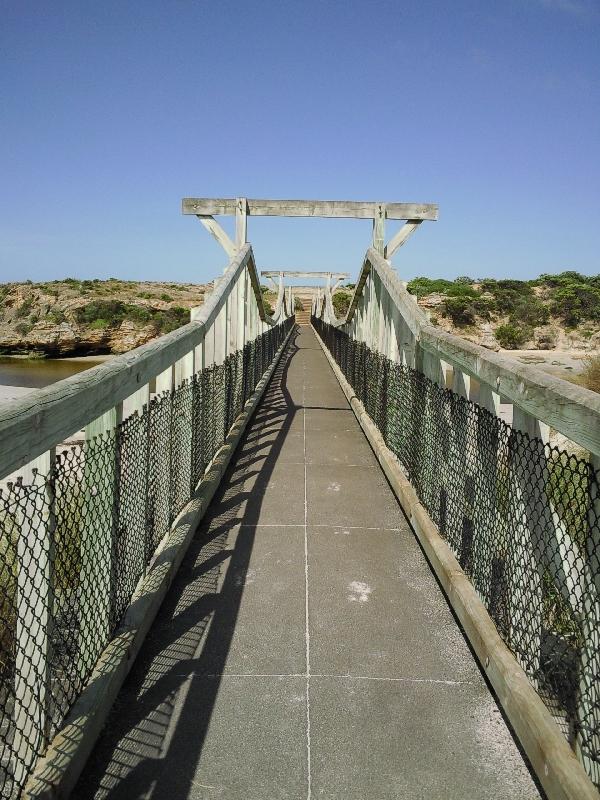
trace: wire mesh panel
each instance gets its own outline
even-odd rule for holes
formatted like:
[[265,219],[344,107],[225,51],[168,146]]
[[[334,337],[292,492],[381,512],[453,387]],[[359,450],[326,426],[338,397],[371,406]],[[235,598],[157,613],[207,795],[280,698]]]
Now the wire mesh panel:
[[315,316],[311,321],[389,447],[399,460],[425,508],[473,584],[500,633],[552,713],[596,785],[600,785],[600,478],[588,461],[519,431],[478,405],[438,385],[414,369],[392,361]]
[[60,453],[46,473],[35,473],[32,479],[6,482],[0,487],[0,798],[17,798],[36,761],[60,727],[121,620],[160,543],[189,499],[293,324],[293,317],[246,344],[243,350],[229,355],[223,364],[207,367],[170,391],[161,392],[120,424]]

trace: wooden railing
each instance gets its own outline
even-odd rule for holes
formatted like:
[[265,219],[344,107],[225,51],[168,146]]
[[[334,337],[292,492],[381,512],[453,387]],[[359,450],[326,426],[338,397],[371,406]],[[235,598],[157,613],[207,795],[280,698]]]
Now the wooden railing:
[[[492,469],[476,479],[487,481],[490,509],[466,509],[471,499],[467,496],[484,457],[492,467],[508,461],[502,448],[515,443],[509,431],[527,436],[519,439],[524,459],[529,459],[529,476],[520,474],[519,485],[509,487],[519,507],[516,512],[523,524],[512,532],[514,552],[528,552],[527,581],[522,576],[517,595],[534,614],[521,621],[522,609],[509,595],[509,643],[519,658],[526,645],[518,639],[526,635],[528,648],[534,650],[532,661],[526,665],[530,681],[538,688],[544,608],[550,590],[561,596],[576,619],[584,641],[577,655],[578,663],[565,669],[577,670],[582,688],[575,717],[586,720],[588,746],[581,748],[581,728],[571,731],[570,741],[593,782],[600,785],[600,632],[600,495],[597,487],[600,465],[600,395],[521,363],[505,354],[495,353],[438,329],[419,307],[379,248],[368,249],[346,317],[336,319],[330,286],[317,293],[312,309],[315,317],[390,360],[426,377],[444,390],[448,390],[510,424],[505,437],[493,444],[482,441],[481,431],[460,429],[475,424],[476,415],[447,413],[441,430],[428,430],[428,413],[414,423],[420,426],[423,442],[438,434],[444,438],[439,467],[439,500],[454,504],[454,524],[460,524],[465,514],[473,518],[473,542],[495,535],[493,529],[485,530],[486,513],[503,514],[500,496],[508,479]],[[583,478],[575,487],[560,475],[557,466],[567,464],[575,452]],[[580,514],[577,523],[564,521],[575,502],[574,492],[587,491],[587,516]],[[444,485],[444,474],[464,475],[459,491]],[[489,577],[477,586],[483,602],[489,603]],[[447,539],[460,541],[461,531],[443,531]],[[470,443],[462,453],[455,448],[458,441]],[[558,709],[553,709],[559,720],[564,714]],[[565,437],[556,442],[556,431]],[[492,446],[495,452],[483,453]]]
[[[0,796],[15,796],[90,675],[136,589],[142,582],[156,549],[185,510],[236,419],[283,338],[293,316],[293,295],[280,284],[273,316],[266,314],[251,245],[241,244],[204,305],[192,310],[190,323],[124,355],[0,407],[0,738]],[[64,670],[70,677],[57,678],[56,647],[74,651]],[[62,443],[80,431],[79,444],[72,451]],[[56,642],[56,628],[66,625],[60,636],[74,637],[74,643]],[[200,429],[211,431],[211,446],[201,440]],[[56,624],[57,614],[71,618]]]

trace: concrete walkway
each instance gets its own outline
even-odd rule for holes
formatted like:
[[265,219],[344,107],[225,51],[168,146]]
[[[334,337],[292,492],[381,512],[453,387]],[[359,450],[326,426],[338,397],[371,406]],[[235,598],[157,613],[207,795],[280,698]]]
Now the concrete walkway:
[[90,798],[174,800],[193,799],[264,800],[322,798],[329,800],[448,798],[525,800],[541,797],[428,566],[310,328],[304,328],[283,360],[181,569],[74,795],[79,800]]

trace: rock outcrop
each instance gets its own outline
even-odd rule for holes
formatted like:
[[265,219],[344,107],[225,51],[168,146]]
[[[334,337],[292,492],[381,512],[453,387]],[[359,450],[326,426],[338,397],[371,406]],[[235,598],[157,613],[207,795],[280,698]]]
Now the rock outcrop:
[[0,284],[0,354],[34,354],[53,357],[64,356],[124,353],[189,321],[189,309],[202,304],[206,294],[212,290],[212,284],[186,284],[116,281],[81,281],[68,279],[42,284]]

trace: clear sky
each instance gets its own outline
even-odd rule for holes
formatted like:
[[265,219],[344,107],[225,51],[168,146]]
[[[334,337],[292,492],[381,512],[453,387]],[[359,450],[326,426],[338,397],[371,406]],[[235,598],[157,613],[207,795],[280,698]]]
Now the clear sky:
[[[438,202],[440,222],[426,223],[393,259],[401,275],[530,277],[571,268],[589,274],[600,272],[600,0],[421,0],[417,3],[397,0],[202,2],[184,1],[0,0],[0,280],[48,280],[65,276],[200,281],[219,275],[227,258],[195,218],[180,215],[183,196],[303,198]],[[356,275],[372,232],[367,221],[249,219],[249,234],[260,268],[345,269]]]

